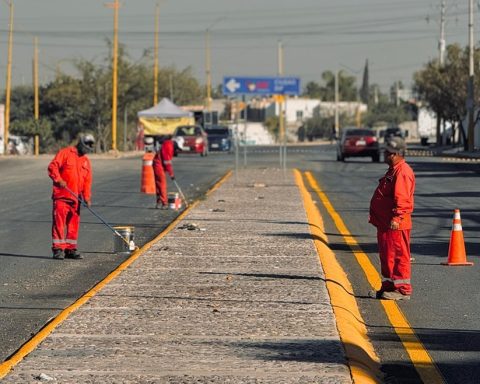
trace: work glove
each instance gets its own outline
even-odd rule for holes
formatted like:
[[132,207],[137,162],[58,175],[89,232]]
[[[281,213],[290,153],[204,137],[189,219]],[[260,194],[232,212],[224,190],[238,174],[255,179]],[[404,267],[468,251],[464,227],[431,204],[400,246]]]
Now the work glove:
[[67,182],[63,180],[59,180],[57,183],[59,187],[64,188],[67,186]]
[[174,178],[176,177],[172,176],[170,177],[172,181],[176,179]]

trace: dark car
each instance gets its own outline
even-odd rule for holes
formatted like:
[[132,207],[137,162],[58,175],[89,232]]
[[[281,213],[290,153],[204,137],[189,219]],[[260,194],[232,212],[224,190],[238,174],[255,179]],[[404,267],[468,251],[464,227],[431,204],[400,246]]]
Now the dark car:
[[231,152],[233,145],[233,138],[232,133],[229,127],[217,125],[214,125],[205,129],[208,136],[209,150],[214,151],[226,151]]
[[179,126],[177,127],[173,136],[173,140],[175,143],[175,156],[179,153],[188,153],[199,154],[202,156],[208,156],[208,138],[206,133],[201,126],[195,125],[185,125],[183,126]]
[[374,162],[380,162],[380,148],[375,131],[364,128],[345,128],[342,133],[341,139],[338,141],[337,150],[337,161],[343,161],[348,157],[371,157]]
[[390,138],[395,137],[399,137],[404,138],[404,134],[400,127],[390,127],[388,129],[387,127],[383,133],[383,137],[385,142]]

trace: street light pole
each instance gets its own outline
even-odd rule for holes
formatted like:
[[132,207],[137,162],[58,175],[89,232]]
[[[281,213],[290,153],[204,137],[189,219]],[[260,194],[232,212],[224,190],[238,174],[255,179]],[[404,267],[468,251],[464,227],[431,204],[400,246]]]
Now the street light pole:
[[12,58],[13,40],[13,21],[14,9],[13,0],[10,0],[9,5],[9,29],[8,48],[7,71],[6,83],[5,102],[5,107],[4,130],[4,142],[5,154],[8,154],[8,137],[9,133],[10,113],[11,89]]
[[158,65],[159,57],[158,59],[159,45],[159,27],[160,7],[160,3],[158,2],[156,4],[155,21],[155,25],[154,48],[154,88],[153,105],[156,105],[158,101]]
[[114,12],[114,32],[113,49],[112,78],[112,124],[112,150],[116,151],[117,149],[116,140],[117,142],[117,84],[118,56],[117,58],[118,50],[118,10],[120,5],[118,0],[114,0],[114,3],[109,3],[105,5],[108,7],[113,8]]
[[469,0],[469,67],[469,75],[467,88],[468,94],[467,104],[468,114],[468,151],[474,151],[474,84],[474,35],[473,31],[474,23],[474,14],[473,0]]

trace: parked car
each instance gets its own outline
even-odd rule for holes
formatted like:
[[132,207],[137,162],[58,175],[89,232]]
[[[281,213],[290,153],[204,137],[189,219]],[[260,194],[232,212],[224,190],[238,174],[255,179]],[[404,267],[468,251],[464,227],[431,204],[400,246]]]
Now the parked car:
[[208,156],[208,137],[206,133],[201,126],[197,125],[186,125],[182,126],[178,126],[175,131],[173,137],[175,152],[176,156],[179,152],[184,153],[190,153],[199,154],[202,156]]
[[231,152],[233,145],[233,136],[231,131],[229,127],[225,126],[217,125],[212,126],[205,129],[208,136],[209,150],[214,151],[226,151]]
[[399,137],[404,138],[404,134],[400,127],[390,127],[388,129],[387,127],[383,133],[384,142],[393,137]]
[[371,157],[374,162],[380,162],[380,149],[377,137],[375,131],[364,128],[344,128],[342,134],[341,138],[338,142],[337,147],[337,161],[343,161],[348,157]]

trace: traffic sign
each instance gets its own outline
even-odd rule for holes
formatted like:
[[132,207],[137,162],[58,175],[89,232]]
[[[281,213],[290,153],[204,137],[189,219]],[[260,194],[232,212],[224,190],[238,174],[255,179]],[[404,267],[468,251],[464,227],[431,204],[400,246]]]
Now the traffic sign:
[[244,77],[231,76],[227,77],[224,77],[223,86],[223,93],[226,95],[246,94],[265,95],[283,94],[286,95],[298,95],[300,92],[300,79],[296,77]]

